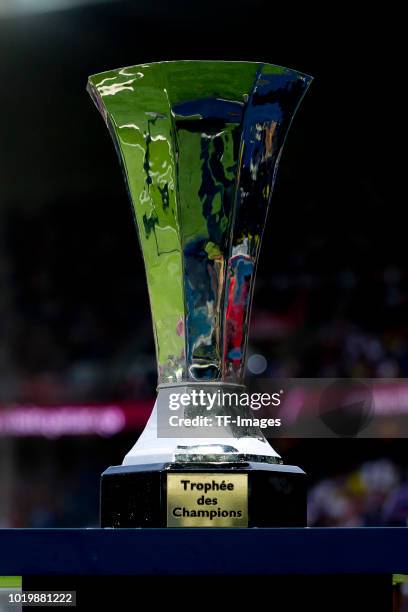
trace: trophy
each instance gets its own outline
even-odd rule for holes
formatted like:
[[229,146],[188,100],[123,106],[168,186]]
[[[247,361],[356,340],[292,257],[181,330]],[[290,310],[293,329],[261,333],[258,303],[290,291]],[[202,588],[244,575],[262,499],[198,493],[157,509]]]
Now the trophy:
[[106,527],[247,527],[304,526],[306,519],[306,495],[305,474],[299,467],[286,465],[268,443],[259,427],[252,424],[248,410],[241,405],[250,313],[258,255],[282,147],[295,112],[312,79],[296,71],[265,63],[233,61],[168,61],[127,67],[90,76],[87,89],[107,124],[119,155],[130,197],[146,271],[158,366],[158,396],[148,424],[121,466],[110,467],[101,476],[101,526]]

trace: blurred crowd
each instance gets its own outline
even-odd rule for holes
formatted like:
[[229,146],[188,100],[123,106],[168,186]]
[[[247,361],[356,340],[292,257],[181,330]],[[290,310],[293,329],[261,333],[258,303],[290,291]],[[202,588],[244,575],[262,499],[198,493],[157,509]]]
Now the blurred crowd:
[[408,299],[407,276],[401,267],[390,266],[372,271],[345,269],[331,270],[329,274],[309,272],[299,264],[284,274],[278,273],[266,280],[261,277],[259,290],[256,294],[250,340],[269,358],[268,374],[272,376],[298,377],[392,378],[408,376],[408,326],[405,313]]
[[308,525],[316,527],[350,527],[373,526],[408,526],[408,469],[403,469],[387,459],[380,459],[364,463],[355,470],[321,480],[313,486],[309,492],[308,507]]
[[[32,528],[75,527],[99,527],[99,506],[98,493],[99,473],[90,475],[85,465],[72,474],[66,474],[63,470],[57,475],[50,475],[50,469],[42,470],[30,479],[22,478],[19,474],[12,488],[12,497],[5,522],[0,527],[9,527],[18,528],[28,527]],[[50,464],[52,460],[50,456]]]

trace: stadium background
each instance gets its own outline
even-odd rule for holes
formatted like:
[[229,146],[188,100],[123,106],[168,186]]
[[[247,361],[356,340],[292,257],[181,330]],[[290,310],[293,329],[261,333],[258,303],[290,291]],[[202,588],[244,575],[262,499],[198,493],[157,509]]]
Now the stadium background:
[[[408,377],[407,275],[406,234],[399,198],[390,195],[395,176],[396,155],[389,140],[398,120],[398,104],[390,92],[393,76],[389,61],[395,50],[380,43],[391,27],[380,7],[359,18],[350,7],[296,10],[273,2],[211,1],[199,6],[182,1],[84,3],[52,0],[6,0],[0,9],[0,527],[97,526],[99,474],[106,466],[119,463],[136,438],[152,404],[156,379],[153,343],[143,266],[123,179],[109,135],[84,89],[88,75],[110,68],[163,59],[257,59],[292,67],[316,76],[287,140],[262,250],[255,294],[249,352],[266,358],[264,377]],[[275,445],[287,461],[300,464],[310,475],[309,524],[314,525],[408,524],[408,463],[405,440],[279,440]],[[41,420],[40,431],[30,432],[30,418],[45,412],[53,417]]]

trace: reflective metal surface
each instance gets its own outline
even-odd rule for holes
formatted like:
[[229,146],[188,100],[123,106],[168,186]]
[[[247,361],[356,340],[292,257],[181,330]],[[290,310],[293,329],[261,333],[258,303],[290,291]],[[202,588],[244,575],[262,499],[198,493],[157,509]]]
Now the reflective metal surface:
[[146,270],[157,355],[159,384],[190,382],[242,382],[251,303],[258,255],[277,168],[285,137],[294,114],[311,80],[310,76],[269,64],[245,62],[178,61],[139,65],[107,72],[90,77],[88,89],[108,125],[121,160],[131,198]]

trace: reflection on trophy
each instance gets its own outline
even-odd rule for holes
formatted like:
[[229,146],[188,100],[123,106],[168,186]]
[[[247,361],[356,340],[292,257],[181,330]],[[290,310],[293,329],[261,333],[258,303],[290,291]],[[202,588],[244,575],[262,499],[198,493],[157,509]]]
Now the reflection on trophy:
[[[258,427],[236,425],[244,411],[240,406],[251,305],[257,261],[278,163],[286,135],[298,106],[312,78],[292,70],[268,64],[249,62],[176,61],[139,65],[98,74],[89,78],[88,90],[109,127],[121,161],[131,199],[147,276],[158,365],[158,398],[145,430],[120,466],[111,467],[102,474],[101,497],[101,526],[120,527],[303,526],[306,520],[305,474],[299,467],[284,465]],[[179,406],[185,416],[199,424],[181,430],[171,427],[172,401],[183,396],[195,397],[201,401]],[[219,400],[225,394],[236,399],[226,405]],[[208,424],[212,414],[219,425],[214,431]]]

